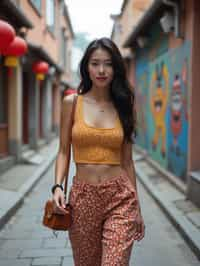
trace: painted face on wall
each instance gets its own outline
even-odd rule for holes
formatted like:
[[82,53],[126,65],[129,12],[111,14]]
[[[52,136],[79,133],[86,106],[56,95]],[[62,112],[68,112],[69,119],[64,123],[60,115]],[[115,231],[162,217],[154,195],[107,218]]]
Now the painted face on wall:
[[164,76],[164,65],[163,63],[159,66],[158,64],[156,67],[156,90],[154,91],[153,102],[154,110],[155,114],[159,115],[159,113],[163,114],[165,111],[165,104],[164,104],[166,100],[165,97],[166,97],[165,92],[164,81],[163,81],[165,77]]
[[181,90],[181,86],[179,77],[178,74],[175,78],[174,82],[173,83],[172,96],[171,101],[172,99],[171,108],[172,106],[172,111],[180,111],[182,107],[182,103]]
[[154,102],[155,112],[158,113],[161,111],[163,103],[163,93],[161,88],[157,88],[154,98]]
[[181,87],[179,75],[176,75],[174,79],[172,90],[171,99],[171,129],[173,133],[174,136],[178,136],[180,134],[182,127],[181,114],[183,106],[183,103],[181,91]]
[[161,137],[161,153],[163,157],[163,159],[166,155],[166,127],[165,120],[167,105],[168,99],[169,83],[169,79],[168,70],[166,66],[162,61],[161,64],[157,65],[154,72],[153,71],[152,79],[150,87],[150,103],[152,114],[154,121],[154,126],[155,126],[153,139],[152,140],[152,149],[155,150],[159,142],[159,141]]
[[111,56],[109,52],[104,49],[99,48],[95,50],[90,57],[88,64],[88,68],[89,76],[92,82],[93,86],[100,88],[108,88],[110,85],[112,81],[114,73]]

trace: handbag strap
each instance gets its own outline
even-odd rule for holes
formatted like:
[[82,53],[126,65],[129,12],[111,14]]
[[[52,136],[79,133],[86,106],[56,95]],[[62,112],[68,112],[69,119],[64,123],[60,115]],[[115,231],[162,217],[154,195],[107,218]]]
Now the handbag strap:
[[[71,156],[71,143],[70,141],[69,150],[69,154],[67,162],[66,173],[65,178],[64,191],[65,199],[67,195],[67,183],[69,171],[70,160]],[[74,98],[73,103],[71,117],[71,129],[74,121],[74,118],[75,108],[77,100],[77,94]]]

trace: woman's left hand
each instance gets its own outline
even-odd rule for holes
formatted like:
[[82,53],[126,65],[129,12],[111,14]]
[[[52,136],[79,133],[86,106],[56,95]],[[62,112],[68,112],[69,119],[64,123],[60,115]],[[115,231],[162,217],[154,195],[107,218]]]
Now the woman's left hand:
[[134,238],[135,240],[140,241],[142,239],[143,239],[145,231],[145,227],[143,218],[140,212],[138,212],[138,216],[137,214],[135,221],[136,225],[134,226],[136,226],[136,230]]

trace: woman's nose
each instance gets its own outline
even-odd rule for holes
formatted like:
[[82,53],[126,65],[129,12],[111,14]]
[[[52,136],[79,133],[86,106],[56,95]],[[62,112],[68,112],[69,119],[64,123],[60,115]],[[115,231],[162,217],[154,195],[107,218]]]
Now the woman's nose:
[[99,71],[100,73],[104,73],[104,65],[102,63],[99,67]]

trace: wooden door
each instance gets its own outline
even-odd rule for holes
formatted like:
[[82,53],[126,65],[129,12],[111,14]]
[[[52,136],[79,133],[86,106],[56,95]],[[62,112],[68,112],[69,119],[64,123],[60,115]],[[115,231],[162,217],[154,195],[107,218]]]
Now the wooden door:
[[24,144],[28,144],[29,142],[29,94],[28,90],[29,88],[29,84],[28,73],[27,72],[23,72],[23,104],[23,108],[22,112],[23,112],[22,116],[23,120],[22,122],[23,126],[23,142]]
[[0,63],[0,158],[4,157],[8,155],[8,82],[7,69],[3,66],[3,62],[1,60]]

